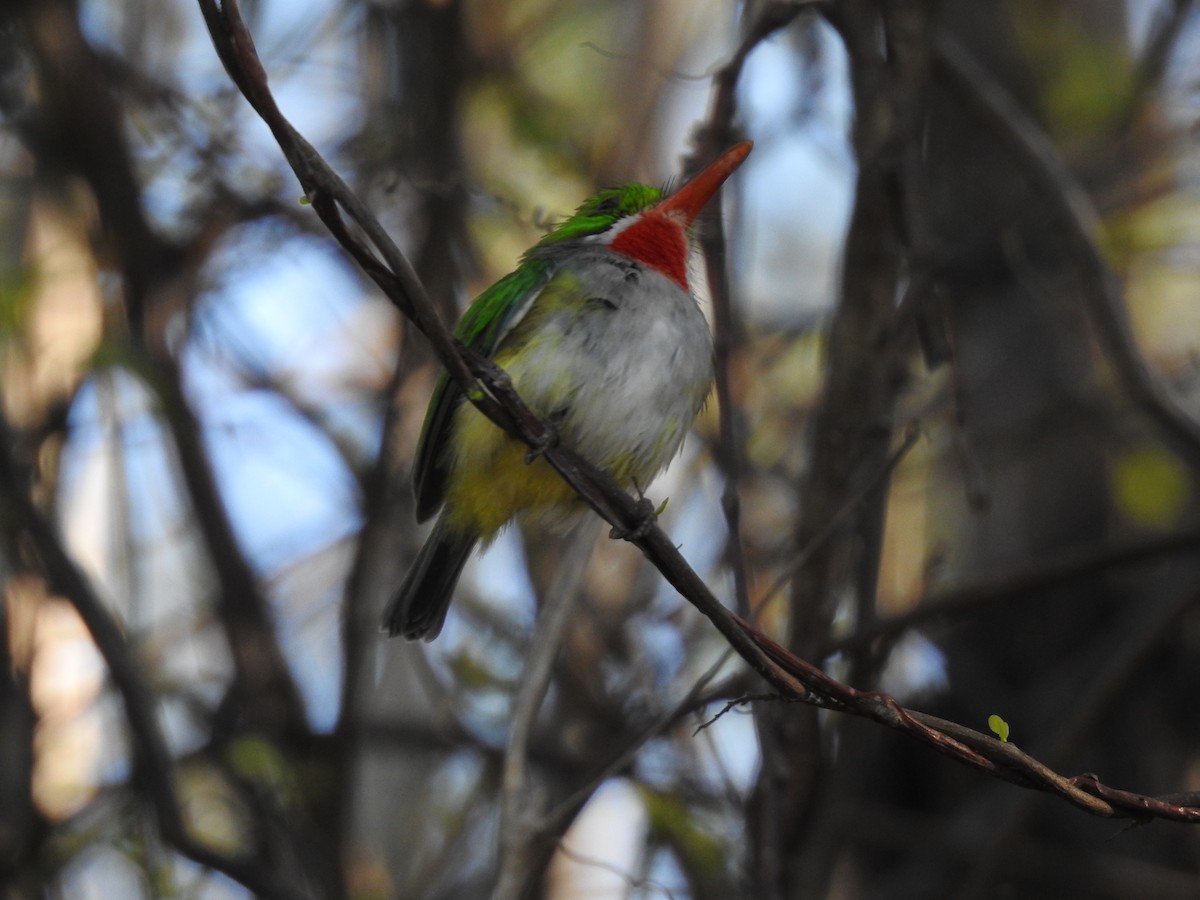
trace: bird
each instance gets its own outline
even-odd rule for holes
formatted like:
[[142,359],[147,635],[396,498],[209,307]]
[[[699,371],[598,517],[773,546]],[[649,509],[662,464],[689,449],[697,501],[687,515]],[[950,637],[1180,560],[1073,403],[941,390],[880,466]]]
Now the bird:
[[[487,288],[470,304],[454,329],[455,338],[503,368],[521,399],[549,428],[557,443],[571,448],[627,488],[642,490],[674,457],[709,394],[713,378],[713,338],[688,281],[691,230],[702,209],[751,152],[751,141],[732,146],[674,192],[636,182],[599,191],[526,252],[516,269]],[[439,514],[430,534],[382,615],[381,632],[411,640],[432,640],[441,632],[461,571],[477,544],[485,546],[513,519],[553,525],[568,522],[586,507],[546,460],[504,432],[467,401],[458,384],[441,371],[422,425],[412,472],[416,517],[419,523]]]

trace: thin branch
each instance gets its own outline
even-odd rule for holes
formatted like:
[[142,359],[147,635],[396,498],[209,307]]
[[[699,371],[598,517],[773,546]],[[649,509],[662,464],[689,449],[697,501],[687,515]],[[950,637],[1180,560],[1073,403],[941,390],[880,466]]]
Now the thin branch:
[[842,684],[757,631],[746,622],[744,628],[775,662],[811,689],[807,699],[826,707],[869,719],[909,735],[963,764],[1020,786],[1054,793],[1081,809],[1097,816],[1143,820],[1157,818],[1190,823],[1200,823],[1200,796],[1189,793],[1153,797],[1106,786],[1090,773],[1072,776],[1062,775],[1014,745],[953,722],[903,707],[891,696],[878,691],[861,691]]
[[935,592],[919,601],[910,612],[880,620],[826,646],[827,652],[848,651],[931,621],[956,619],[1009,601],[1014,598],[1063,586],[1084,578],[1116,572],[1122,569],[1153,563],[1173,557],[1195,554],[1200,547],[1200,531],[1188,531],[1172,535],[1116,546],[1107,546],[1075,552],[1063,552],[1059,558],[1048,564]]
[[921,431],[917,423],[911,423],[906,430],[903,440],[873,477],[849,496],[843,504],[788,562],[769,589],[761,597],[754,611],[756,615],[772,597],[781,591],[797,573],[807,564],[826,542],[852,519],[858,508],[868,497],[887,483],[895,469],[915,444],[921,435]]
[[500,814],[500,865],[493,900],[517,900],[526,894],[530,880],[545,869],[537,862],[540,856],[548,857],[554,843],[547,840],[547,829],[535,821],[541,811],[532,808],[538,795],[527,790],[528,747],[538,712],[550,684],[554,666],[587,563],[595,546],[595,520],[590,520],[575,529],[555,579],[540,609],[529,645],[529,653],[514,700],[502,774],[502,790]]
[[660,893],[669,900],[674,900],[675,895],[668,887],[657,882],[650,878],[636,877],[620,867],[603,859],[574,851],[564,841],[560,841],[557,849],[565,857],[582,866],[599,869],[612,873],[624,882],[629,896],[636,890],[642,896],[648,896],[652,893]]
[[[729,283],[723,218],[718,212],[701,231],[700,238],[711,296],[713,316],[715,388],[718,401],[719,437],[716,447],[716,461],[723,477],[722,506],[728,530],[727,554],[734,581],[737,612],[745,617],[750,615],[749,585],[740,525],[740,491],[743,448],[738,424],[739,412],[729,380],[729,361],[742,338],[742,327],[732,301]],[[752,51],[764,40],[793,21],[802,9],[799,5],[774,3],[766,7],[750,28],[730,60],[714,76],[714,94],[707,123],[697,134],[689,167],[694,168],[742,138],[733,124],[736,111],[736,88],[746,61]]]
[[[1082,691],[1072,694],[1069,703],[1055,713],[1057,725],[1052,741],[1042,748],[1041,755],[1051,762],[1065,759],[1077,750],[1103,710],[1110,707],[1128,685],[1132,674],[1150,658],[1182,616],[1200,600],[1194,590],[1167,590],[1121,612],[1122,616],[1109,627],[1107,641],[1092,648],[1093,664],[1082,680]],[[988,885],[994,885],[1005,863],[1011,843],[1029,822],[1036,810],[1033,795],[1027,795],[999,810],[994,809],[987,815],[995,829],[985,852],[976,857],[966,887],[958,892],[963,898],[988,896]]]
[[607,780],[626,771],[645,744],[664,733],[685,715],[705,706],[719,697],[728,696],[727,685],[721,685],[709,693],[705,690],[718,673],[729,661],[733,651],[728,648],[696,681],[681,700],[659,716],[647,727],[637,734],[596,773],[543,818],[542,833],[553,834],[562,831],[597,788]]
[[[461,356],[456,352],[454,340],[439,318],[432,303],[414,269],[377,220],[343,180],[283,115],[269,89],[266,73],[240,11],[238,0],[198,0],[215,48],[230,77],[271,130],[317,214],[341,244],[394,303],[432,343],[439,358],[469,397],[475,385]],[[350,233],[340,216],[343,210],[366,237],[367,243]]]

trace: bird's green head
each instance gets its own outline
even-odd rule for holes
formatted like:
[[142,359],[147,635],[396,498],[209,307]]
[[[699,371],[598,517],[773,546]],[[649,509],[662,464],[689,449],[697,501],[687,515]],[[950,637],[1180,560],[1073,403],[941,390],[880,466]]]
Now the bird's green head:
[[601,234],[623,219],[637,214],[656,204],[662,199],[663,191],[656,187],[635,183],[603,190],[583,202],[573,214],[538,241],[537,247],[541,248],[555,245],[565,241]]
[[595,242],[664,275],[688,291],[687,266],[689,248],[688,233],[703,207],[727,178],[746,158],[752,145],[746,141],[732,147],[667,197],[659,188],[636,183],[604,190],[584,202],[574,214],[541,239],[526,257],[553,256],[560,249],[573,249],[571,242]]

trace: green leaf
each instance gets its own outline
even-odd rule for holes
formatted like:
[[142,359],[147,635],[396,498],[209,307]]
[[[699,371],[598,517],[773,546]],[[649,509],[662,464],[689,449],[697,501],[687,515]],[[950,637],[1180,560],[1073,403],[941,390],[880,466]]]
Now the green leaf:
[[993,714],[988,717],[988,726],[999,738],[1003,742],[1007,742],[1009,734],[1009,725],[1003,718],[998,715]]
[[469,652],[463,652],[454,655],[448,659],[449,666],[454,675],[456,685],[460,687],[475,690],[494,690],[502,686],[494,669],[488,665],[485,660]]
[[226,751],[228,764],[238,776],[270,793],[283,805],[293,794],[296,786],[294,775],[283,753],[271,741],[253,736],[247,736],[231,742]]

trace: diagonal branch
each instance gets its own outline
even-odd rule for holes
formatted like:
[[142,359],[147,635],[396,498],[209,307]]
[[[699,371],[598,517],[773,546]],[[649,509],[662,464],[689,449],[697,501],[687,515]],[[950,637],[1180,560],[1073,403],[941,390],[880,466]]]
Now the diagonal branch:
[[[1063,776],[1013,746],[969,728],[901,706],[895,699],[883,693],[861,691],[836,681],[814,665],[798,657],[726,609],[691,568],[662,529],[646,522],[643,508],[606,475],[568,448],[544,445],[547,429],[520,399],[503,370],[454,342],[402,254],[349,188],[282,116],[267,87],[266,77],[235,0],[199,0],[215,46],[232,78],[271,128],[321,218],[344,249],[354,257],[391,300],[430,339],[436,353],[476,406],[509,434],[536,449],[597,513],[636,544],[670,584],[715,625],[752,669],[764,678],[783,698],[864,717],[907,734],[963,764],[1020,786],[1051,792],[1093,815],[1138,819],[1161,818],[1185,822],[1200,822],[1200,799],[1189,794],[1156,799],[1104,785],[1094,775]],[[340,217],[345,210],[367,239],[352,232]]]
[[[769,662],[764,654],[743,634],[720,603],[661,530],[647,525],[645,510],[614,481],[567,447],[546,446],[551,432],[523,402],[502,369],[456,342],[441,320],[407,260],[354,193],[283,116],[270,93],[264,71],[235,0],[198,0],[217,51],[235,83],[271,128],[324,224],[389,298],[429,338],[438,357],[463,389],[466,397],[505,432],[537,449],[546,460],[618,533],[627,534],[663,573],[670,583],[707,616],[738,651],[765,678],[780,689],[803,692],[799,685]],[[348,229],[340,216],[345,209],[370,242],[366,243]]]
[[953,722],[902,707],[892,696],[876,691],[860,691],[836,681],[821,670],[755,630],[747,623],[742,623],[746,630],[771,659],[810,689],[809,702],[870,719],[911,736],[963,764],[1023,787],[1054,793],[1086,812],[1103,817],[1144,820],[1158,818],[1200,825],[1200,792],[1173,794],[1158,798],[1106,786],[1092,773],[1065,777],[1015,746]]

